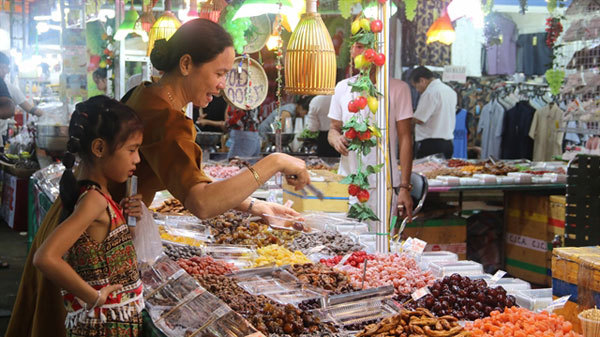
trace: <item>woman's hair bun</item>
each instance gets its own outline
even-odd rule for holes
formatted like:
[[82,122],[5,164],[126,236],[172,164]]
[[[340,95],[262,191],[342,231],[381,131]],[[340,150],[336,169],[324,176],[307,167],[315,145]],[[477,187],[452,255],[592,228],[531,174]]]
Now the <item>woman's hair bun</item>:
[[157,70],[162,71],[168,71],[170,67],[170,59],[169,48],[167,44],[167,40],[164,39],[156,40],[150,56],[152,64]]

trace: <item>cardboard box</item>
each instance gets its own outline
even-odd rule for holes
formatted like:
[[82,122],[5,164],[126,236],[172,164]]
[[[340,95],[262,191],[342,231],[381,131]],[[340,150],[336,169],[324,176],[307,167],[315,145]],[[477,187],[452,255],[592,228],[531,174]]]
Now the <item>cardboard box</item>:
[[532,283],[547,286],[551,285],[551,243],[554,236],[548,231],[549,213],[549,197],[519,192],[506,193],[505,208],[505,242],[506,270],[512,275]]
[[284,203],[289,200],[293,201],[292,208],[299,212],[308,211],[339,212],[347,212],[349,208],[348,200],[349,198],[348,189],[348,185],[339,183],[344,177],[326,170],[311,170],[314,174],[311,178],[311,184],[324,193],[324,200],[320,200],[308,190],[305,197],[300,191],[296,191],[293,186],[289,185],[284,181],[283,186],[283,199]]
[[404,237],[414,237],[425,241],[428,243],[424,251],[438,251],[442,250],[451,251],[458,254],[460,259],[466,259],[466,219],[460,217],[452,216],[446,218],[422,220],[417,220],[412,223],[407,224],[402,235]]
[[555,195],[549,197],[550,203],[549,225],[549,229],[553,235],[558,235],[562,237],[565,232],[565,224],[566,202],[566,197],[563,195]]

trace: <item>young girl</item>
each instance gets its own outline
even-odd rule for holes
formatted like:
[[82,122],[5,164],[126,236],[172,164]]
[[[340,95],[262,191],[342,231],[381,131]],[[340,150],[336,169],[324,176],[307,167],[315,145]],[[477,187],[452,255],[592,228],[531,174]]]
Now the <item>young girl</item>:
[[[134,112],[127,106],[105,96],[96,96],[78,105],[70,120],[68,150],[63,162],[66,168],[60,182],[60,195],[63,205],[63,220],[34,255],[34,264],[48,278],[61,287],[67,314],[65,323],[68,336],[136,336],[140,334],[142,321],[140,312],[143,308],[142,284],[137,269],[137,261],[131,235],[120,207],[112,199],[106,186],[111,182],[123,183],[131,176],[140,160],[138,150],[142,142],[142,124]],[[138,216],[142,213],[139,207],[141,197],[137,196],[122,203],[128,207],[128,215]],[[74,154],[80,157],[78,182],[73,173]]]

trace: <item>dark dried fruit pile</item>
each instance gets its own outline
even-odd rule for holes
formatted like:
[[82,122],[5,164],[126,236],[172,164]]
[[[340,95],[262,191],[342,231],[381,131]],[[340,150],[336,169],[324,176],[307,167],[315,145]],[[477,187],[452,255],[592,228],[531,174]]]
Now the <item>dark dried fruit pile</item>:
[[293,336],[297,336],[306,333],[311,333],[330,331],[336,331],[332,326],[321,323],[319,319],[290,305],[283,306],[273,301],[262,295],[256,296],[250,294],[236,284],[234,280],[225,276],[209,275],[195,276],[202,286],[229,305],[231,309],[237,312],[247,319],[254,327],[266,335],[273,334],[288,334]]
[[495,310],[501,312],[507,307],[511,307],[515,305],[515,298],[511,295],[507,295],[505,289],[499,286],[494,288],[488,287],[484,280],[471,280],[470,278],[461,276],[457,274],[452,274],[454,275],[435,281],[433,285],[429,287],[431,294],[424,296],[416,302],[409,302],[407,306],[427,308],[438,316],[451,315],[461,320],[474,320],[489,316],[491,312]]
[[338,294],[358,291],[350,284],[350,280],[346,274],[335,270],[332,268],[320,263],[318,264],[294,264],[287,269],[304,284],[309,284],[318,288],[330,291],[334,294]]

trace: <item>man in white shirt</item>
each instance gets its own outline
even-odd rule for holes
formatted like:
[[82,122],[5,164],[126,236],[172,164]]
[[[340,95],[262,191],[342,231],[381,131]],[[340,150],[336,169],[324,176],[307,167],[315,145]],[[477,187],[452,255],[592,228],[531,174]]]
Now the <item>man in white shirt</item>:
[[310,102],[307,116],[307,129],[310,131],[319,133],[317,139],[317,155],[320,157],[339,157],[340,155],[329,143],[327,139],[330,126],[330,121],[328,117],[332,96],[328,95],[315,96]]
[[445,84],[439,79],[435,78],[433,73],[427,68],[422,66],[413,70],[411,74],[411,83],[421,95],[413,118],[415,125],[415,152],[416,158],[422,158],[434,154],[441,153],[448,159],[452,157],[454,132],[456,116],[457,94],[452,88]]
[[[19,106],[26,112],[36,116],[40,116],[44,113],[34,105],[27,101],[25,97],[21,91],[18,86],[12,84],[6,81],[5,80],[6,85],[13,100],[15,104]],[[8,56],[0,51],[0,78],[5,79],[5,77],[10,71],[10,60]]]
[[[399,192],[393,198],[392,214],[396,215],[397,205],[405,210],[403,214],[412,219],[412,209],[413,203],[410,193],[411,188],[410,179],[412,168],[412,134],[411,130],[412,108],[410,89],[407,83],[396,79],[390,79],[390,88],[388,96],[389,102],[389,111],[390,125],[395,125],[389,129],[390,149],[390,159],[392,174],[392,184]],[[349,142],[341,131],[343,126],[354,114],[348,111],[348,103],[353,99],[361,95],[351,92],[348,82],[357,80],[357,76],[352,77],[341,81],[336,85],[335,92],[332,98],[328,116],[331,121],[328,137],[329,142],[341,155],[338,173],[345,176],[357,172],[358,166],[358,160],[356,152],[348,150]],[[375,205],[375,176],[371,175],[368,182],[372,188],[369,192],[371,196],[368,202],[372,209]],[[364,165],[376,165],[376,151],[374,150],[362,158]],[[351,49],[351,59],[364,52],[364,46],[356,42]],[[358,112],[364,116],[371,113],[368,108]],[[375,67],[372,67],[371,80],[375,83]],[[400,165],[402,169],[400,174],[398,167],[398,150],[400,154]]]

